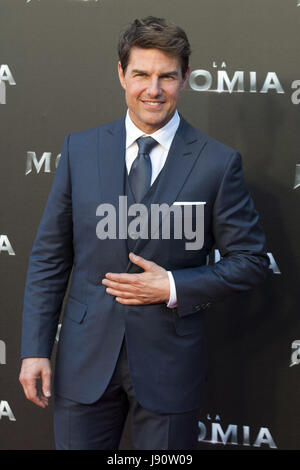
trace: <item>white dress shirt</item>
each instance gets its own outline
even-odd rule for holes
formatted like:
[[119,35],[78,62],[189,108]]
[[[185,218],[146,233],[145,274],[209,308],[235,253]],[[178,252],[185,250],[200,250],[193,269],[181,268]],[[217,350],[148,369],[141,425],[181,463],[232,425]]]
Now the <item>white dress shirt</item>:
[[[165,164],[166,159],[175,134],[180,122],[180,118],[177,109],[171,119],[166,125],[151,134],[151,137],[159,143],[150,152],[150,156],[152,168],[151,186],[152,185]],[[150,135],[145,133],[134,125],[129,115],[129,111],[128,110],[125,121],[126,133],[126,151],[125,155],[127,172],[129,173],[133,162],[137,156],[138,152],[138,146],[136,140],[140,137]],[[173,276],[171,272],[167,271],[169,279],[170,289],[170,294],[169,301],[167,305],[170,308],[174,308],[177,304],[176,288]]]

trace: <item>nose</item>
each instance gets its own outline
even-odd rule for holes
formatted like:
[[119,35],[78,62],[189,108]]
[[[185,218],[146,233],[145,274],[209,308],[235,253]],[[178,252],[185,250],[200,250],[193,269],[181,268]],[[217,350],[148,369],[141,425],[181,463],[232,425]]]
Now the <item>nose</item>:
[[161,92],[159,80],[157,77],[152,77],[148,85],[147,92],[149,97],[154,98],[160,96]]

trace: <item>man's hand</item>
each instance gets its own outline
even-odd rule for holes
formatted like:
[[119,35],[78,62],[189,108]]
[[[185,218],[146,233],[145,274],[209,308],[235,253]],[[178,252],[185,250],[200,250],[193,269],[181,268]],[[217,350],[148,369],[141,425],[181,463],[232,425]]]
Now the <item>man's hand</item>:
[[[38,406],[45,408],[48,404],[48,399],[51,395],[51,369],[50,360],[47,358],[24,358],[22,361],[22,365],[19,380],[23,386],[24,392],[27,398]],[[37,382],[40,378],[41,382],[41,391],[38,391]]]
[[170,294],[169,280],[167,271],[163,268],[155,263],[147,260],[130,252],[129,257],[132,263],[144,269],[143,273],[134,274],[122,273],[107,273],[105,279],[102,280],[102,284],[107,286],[106,292],[111,295],[115,296],[118,302],[125,305],[140,305],[160,303],[168,303]]

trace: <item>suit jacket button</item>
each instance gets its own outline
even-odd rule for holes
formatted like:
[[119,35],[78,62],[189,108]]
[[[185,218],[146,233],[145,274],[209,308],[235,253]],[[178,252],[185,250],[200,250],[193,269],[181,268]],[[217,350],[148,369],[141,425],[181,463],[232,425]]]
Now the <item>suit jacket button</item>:
[[210,305],[210,303],[206,303],[205,305],[205,303],[201,305],[201,307],[203,310],[207,309]]

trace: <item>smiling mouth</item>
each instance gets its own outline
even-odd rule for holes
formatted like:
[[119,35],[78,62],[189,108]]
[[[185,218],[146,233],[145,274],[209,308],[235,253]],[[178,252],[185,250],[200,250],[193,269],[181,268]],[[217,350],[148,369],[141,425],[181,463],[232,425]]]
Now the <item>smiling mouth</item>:
[[147,105],[155,107],[156,106],[164,104],[164,102],[162,101],[154,101],[142,100],[143,103]]

